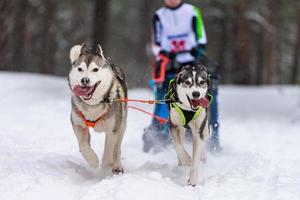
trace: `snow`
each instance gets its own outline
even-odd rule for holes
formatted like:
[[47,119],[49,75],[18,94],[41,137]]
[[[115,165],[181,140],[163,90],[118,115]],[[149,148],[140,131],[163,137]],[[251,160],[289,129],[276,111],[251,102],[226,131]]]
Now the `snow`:
[[[199,166],[199,185],[195,187],[186,186],[189,171],[189,167],[178,167],[174,147],[170,146],[160,153],[156,154],[142,152],[142,137],[143,128],[149,124],[151,118],[134,110],[129,110],[128,126],[122,147],[122,156],[125,174],[118,176],[111,175],[109,170],[98,169],[94,170],[88,167],[78,151],[77,143],[69,120],[70,110],[70,95],[66,78],[62,78],[32,74],[5,73],[1,71],[0,80],[3,85],[0,90],[3,95],[0,100],[1,113],[0,118],[0,200],[11,200],[59,199],[68,200],[154,200],[197,200],[201,199],[210,200],[214,199],[231,200],[249,199],[262,200],[300,200],[300,194],[300,88],[291,86],[246,87],[228,86],[220,86],[221,142],[223,150],[220,154],[209,153],[207,163]],[[101,159],[103,151],[104,135],[92,132],[92,145]],[[135,98],[152,99],[151,90],[144,89],[129,90],[130,97]],[[151,112],[153,106],[134,104]]]

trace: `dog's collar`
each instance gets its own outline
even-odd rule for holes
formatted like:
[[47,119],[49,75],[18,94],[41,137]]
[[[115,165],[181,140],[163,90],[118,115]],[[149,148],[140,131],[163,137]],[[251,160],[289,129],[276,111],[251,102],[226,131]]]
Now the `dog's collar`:
[[95,127],[96,123],[103,119],[108,113],[109,109],[109,108],[101,115],[94,121],[87,120],[81,111],[76,107],[75,108],[76,111],[83,120],[86,126],[94,128],[92,127]]

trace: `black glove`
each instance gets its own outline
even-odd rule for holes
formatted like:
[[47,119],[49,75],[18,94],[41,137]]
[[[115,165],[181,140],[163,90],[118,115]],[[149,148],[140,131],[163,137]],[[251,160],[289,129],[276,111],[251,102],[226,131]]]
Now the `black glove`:
[[162,50],[158,53],[161,55],[163,55],[167,57],[172,60],[175,59],[176,55],[174,52],[167,52],[166,50]]
[[160,75],[160,69],[162,61],[160,60],[158,61],[156,61],[155,65],[154,74],[155,72],[155,77],[159,77]]
[[192,48],[190,51],[191,55],[196,58],[203,58],[205,55],[206,46],[201,44],[197,45],[197,46]]
[[193,57],[197,57],[198,53],[197,47],[193,47],[190,51],[190,53]]

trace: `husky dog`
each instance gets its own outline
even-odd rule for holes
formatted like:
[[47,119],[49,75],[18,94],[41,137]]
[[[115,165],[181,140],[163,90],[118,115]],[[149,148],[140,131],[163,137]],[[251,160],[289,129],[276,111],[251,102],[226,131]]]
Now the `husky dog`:
[[[190,173],[188,183],[190,185],[195,186],[198,178],[198,169],[200,158],[204,163],[206,159],[205,146],[205,141],[209,135],[208,110],[209,103],[208,88],[210,83],[210,79],[205,67],[199,64],[191,66],[189,65],[183,67],[180,73],[176,77],[174,81],[170,83],[170,90],[166,97],[173,100],[174,103],[170,103],[168,106],[170,115],[170,132],[172,136],[176,151],[179,165],[191,165]],[[193,149],[192,160],[184,148],[185,129],[191,129],[193,140]]]
[[70,51],[70,59],[72,64],[72,68],[69,74],[69,85],[72,92],[71,97],[72,107],[71,116],[71,120],[74,132],[77,138],[80,152],[88,164],[93,168],[99,168],[99,161],[97,156],[90,145],[90,138],[89,127],[92,127],[96,132],[106,132],[104,152],[102,162],[102,167],[111,168],[114,174],[118,174],[123,173],[123,168],[121,162],[121,145],[126,126],[127,110],[127,104],[115,100],[120,99],[127,98],[127,85],[123,71],[119,68],[109,64],[103,54],[102,47],[98,44],[96,50],[92,51],[88,50],[87,46],[84,44],[72,47]]

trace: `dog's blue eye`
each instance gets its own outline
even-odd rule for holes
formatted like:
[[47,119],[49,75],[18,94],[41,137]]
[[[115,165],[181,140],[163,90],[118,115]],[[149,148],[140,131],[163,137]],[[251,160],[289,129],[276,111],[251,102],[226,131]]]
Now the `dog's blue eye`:
[[94,68],[93,71],[94,72],[98,72],[99,69],[98,68]]
[[78,69],[79,72],[82,72],[83,70],[80,66]]

